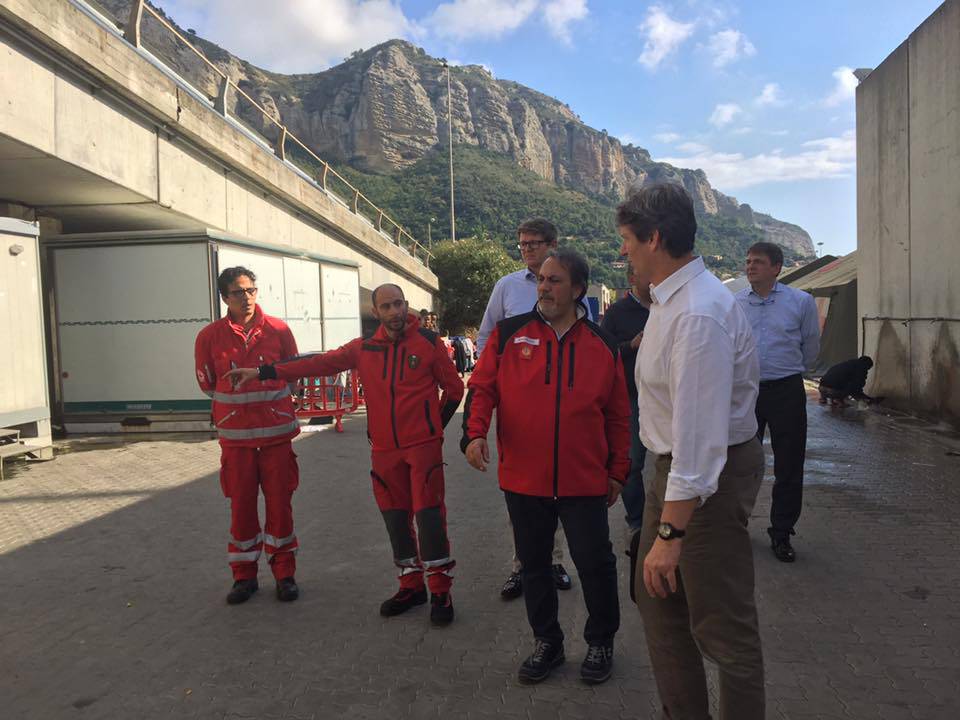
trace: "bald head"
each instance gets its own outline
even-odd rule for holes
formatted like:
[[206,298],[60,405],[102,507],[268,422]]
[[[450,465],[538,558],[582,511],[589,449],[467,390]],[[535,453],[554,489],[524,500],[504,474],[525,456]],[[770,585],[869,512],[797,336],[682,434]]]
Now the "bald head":
[[372,302],[375,308],[378,305],[377,298],[380,292],[389,288],[393,290],[398,294],[400,299],[405,299],[402,289],[398,285],[391,283],[385,283],[375,288],[372,293]]

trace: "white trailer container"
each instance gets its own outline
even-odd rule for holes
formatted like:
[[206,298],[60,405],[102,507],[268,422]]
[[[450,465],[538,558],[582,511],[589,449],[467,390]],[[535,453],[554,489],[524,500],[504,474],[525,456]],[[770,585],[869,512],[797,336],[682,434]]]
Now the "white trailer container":
[[[197,386],[193,362],[195,336],[207,324],[227,312],[216,290],[216,278],[223,268],[242,265],[257,275],[258,301],[265,313],[284,319],[292,329],[301,352],[321,351],[360,334],[358,267],[357,263],[254,242],[207,229],[189,232],[172,231],[60,235],[45,242],[54,294],[55,333],[53,337],[56,384],[53,389],[55,417],[61,414],[68,431],[208,429],[210,402]],[[329,288],[336,291],[328,303]]]
[[44,459],[52,458],[52,445],[49,400],[47,390],[47,373],[37,224],[9,218],[0,218],[0,349],[0,458],[25,454]]

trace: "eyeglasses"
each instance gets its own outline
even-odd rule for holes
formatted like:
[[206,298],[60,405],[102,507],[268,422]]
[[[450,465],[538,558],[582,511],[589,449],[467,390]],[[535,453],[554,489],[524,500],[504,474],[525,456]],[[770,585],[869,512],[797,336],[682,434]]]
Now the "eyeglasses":
[[537,241],[527,241],[518,243],[517,248],[522,251],[523,250],[533,250],[538,248],[542,245],[548,242],[544,240],[539,240]]
[[255,287],[246,288],[235,290],[227,292],[228,296],[234,299],[242,299],[245,295],[249,297],[253,297],[257,295],[259,289]]

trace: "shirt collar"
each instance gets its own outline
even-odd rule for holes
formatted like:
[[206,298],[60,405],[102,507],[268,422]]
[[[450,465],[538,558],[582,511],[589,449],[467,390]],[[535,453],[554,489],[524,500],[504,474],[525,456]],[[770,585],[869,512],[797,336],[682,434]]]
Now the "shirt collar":
[[[775,281],[775,283],[772,289],[770,294],[777,293],[781,292],[784,287],[779,281]],[[750,287],[748,294],[753,296],[760,297],[758,293]]]
[[667,303],[673,295],[692,279],[706,270],[702,257],[698,257],[677,270],[659,284],[650,286],[651,296],[654,303],[662,305]]

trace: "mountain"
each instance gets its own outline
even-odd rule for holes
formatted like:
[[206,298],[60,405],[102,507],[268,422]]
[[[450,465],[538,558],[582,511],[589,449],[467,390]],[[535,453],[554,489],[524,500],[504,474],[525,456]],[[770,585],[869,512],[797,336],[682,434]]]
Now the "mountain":
[[[284,75],[261,69],[194,35],[195,44],[246,93],[327,161],[369,176],[395,177],[426,161],[439,149],[447,147],[447,80],[442,61],[427,55],[423,49],[405,41],[392,40],[365,51],[357,51],[339,65],[319,73]],[[607,206],[617,203],[632,188],[659,181],[681,182],[693,197],[699,220],[728,230],[777,242],[793,257],[814,257],[813,241],[803,229],[759,212],[712,187],[703,170],[679,168],[653,160],[648,152],[586,125],[568,105],[516,82],[496,79],[484,67],[469,65],[450,68],[450,100],[453,139],[457,153],[474,149],[508,158],[518,167],[562,190],[572,190]],[[150,17],[144,17],[144,44],[211,99],[217,97],[219,77]],[[228,110],[258,132],[273,140],[277,130],[243,97],[229,97]],[[126,18],[130,0],[99,0],[99,4],[122,23]],[[402,214],[396,206],[381,200],[398,220],[411,227],[424,224],[423,219]],[[517,206],[502,221],[512,226],[531,209]],[[363,183],[363,192],[377,200]]]

